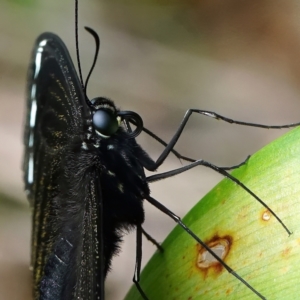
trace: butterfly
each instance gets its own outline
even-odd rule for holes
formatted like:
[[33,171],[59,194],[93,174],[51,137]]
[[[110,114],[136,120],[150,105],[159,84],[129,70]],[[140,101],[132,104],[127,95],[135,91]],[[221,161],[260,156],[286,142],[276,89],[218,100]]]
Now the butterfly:
[[[182,227],[221,264],[256,295],[264,299],[258,291],[236,273],[222,260],[172,212],[150,195],[149,183],[176,175],[200,165],[211,168],[235,182],[249,193],[272,213],[287,231],[290,232],[276,214],[253,192],[226,171],[240,166],[221,168],[203,160],[195,160],[180,155],[174,148],[191,114],[196,113],[237,124],[264,127],[260,125],[235,121],[212,112],[197,110],[188,110],[182,122],[170,142],[166,143],[143,126],[143,119],[136,112],[119,110],[111,99],[100,97],[89,100],[86,94],[86,87],[77,73],[65,44],[58,36],[52,33],[44,33],[37,38],[34,46],[28,74],[27,99],[27,109],[24,139],[25,150],[24,161],[24,173],[25,189],[33,210],[32,225],[32,247],[31,264],[33,272],[33,289],[34,299],[48,300],[71,299],[104,299],[104,280],[110,268],[112,257],[118,252],[123,232],[136,229],[137,248],[134,281],[143,298],[148,299],[139,283],[141,260],[142,234],[152,240],[142,227],[145,217],[142,201],[148,201],[170,217]],[[135,139],[143,130],[166,147],[155,162],[138,144]],[[190,164],[175,170],[146,177],[144,169],[155,172],[171,152],[179,158],[187,160]],[[97,45],[99,45],[98,36],[91,28],[86,29],[94,36]],[[161,246],[152,239],[162,252]]]

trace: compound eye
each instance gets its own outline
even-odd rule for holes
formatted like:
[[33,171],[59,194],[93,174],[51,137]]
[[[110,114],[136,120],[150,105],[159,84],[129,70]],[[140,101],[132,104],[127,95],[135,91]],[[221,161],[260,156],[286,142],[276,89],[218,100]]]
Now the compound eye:
[[98,110],[94,113],[93,118],[93,125],[96,130],[102,135],[106,136],[110,136],[113,134],[118,130],[119,124],[117,120],[116,116],[105,110]]

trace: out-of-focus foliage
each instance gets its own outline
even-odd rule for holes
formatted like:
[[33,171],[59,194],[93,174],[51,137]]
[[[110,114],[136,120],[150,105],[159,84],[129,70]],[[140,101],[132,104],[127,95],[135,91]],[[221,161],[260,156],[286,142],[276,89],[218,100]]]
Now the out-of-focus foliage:
[[34,5],[39,1],[35,0],[1,0],[0,3],[2,2],[6,2],[12,4],[16,4],[24,6],[30,6]]

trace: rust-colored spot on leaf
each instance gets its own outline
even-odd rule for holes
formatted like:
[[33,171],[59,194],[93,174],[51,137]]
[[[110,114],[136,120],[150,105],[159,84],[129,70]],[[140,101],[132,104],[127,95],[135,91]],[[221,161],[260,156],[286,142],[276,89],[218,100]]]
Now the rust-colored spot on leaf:
[[289,247],[285,248],[282,252],[282,257],[286,258],[287,257],[288,257],[291,251],[291,249],[292,248]]
[[248,205],[244,205],[239,212],[237,216],[239,220],[240,219],[243,219],[248,218],[249,214],[249,210],[250,206]]
[[262,220],[267,222],[268,221],[271,219],[271,213],[267,210],[263,211],[263,212],[261,216],[261,218]]
[[[209,269],[212,269],[218,273],[222,271],[223,267],[217,259],[203,247],[202,246],[198,244],[197,246],[197,250],[198,254],[196,264],[197,268],[204,272],[206,276],[206,274]],[[229,252],[232,245],[232,237],[228,235],[221,237],[216,235],[213,238],[206,242],[206,244],[217,256],[223,260],[225,259]]]

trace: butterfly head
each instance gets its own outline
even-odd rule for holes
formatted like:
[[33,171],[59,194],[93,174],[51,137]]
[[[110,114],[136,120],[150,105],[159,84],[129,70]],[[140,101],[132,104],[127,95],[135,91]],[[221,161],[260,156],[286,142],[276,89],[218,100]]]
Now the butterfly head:
[[92,118],[92,123],[95,130],[96,134],[103,138],[108,138],[115,133],[118,129],[121,123],[121,118],[118,114],[118,111],[115,106],[113,102],[105,98],[99,97],[91,100],[93,117]]
[[[131,139],[139,135],[143,128],[143,121],[141,117],[137,113],[130,111],[119,111],[111,100],[102,97],[98,97],[90,100],[92,111],[92,124],[96,134],[102,138],[108,138],[117,132],[123,121],[127,129],[128,135]],[[133,132],[130,127],[129,122],[135,125],[136,128]]]

